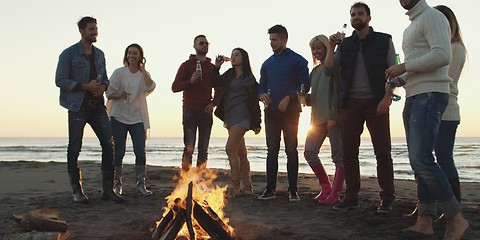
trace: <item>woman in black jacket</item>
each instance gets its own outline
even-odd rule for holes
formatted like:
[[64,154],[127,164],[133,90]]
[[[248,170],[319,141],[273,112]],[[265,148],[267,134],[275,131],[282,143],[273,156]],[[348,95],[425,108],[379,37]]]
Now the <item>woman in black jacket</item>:
[[[219,70],[224,61],[224,56],[217,56],[209,85],[215,88],[220,87],[215,115],[223,121],[225,126],[228,130],[228,139],[226,145],[226,152],[230,163],[232,183],[227,196],[232,197],[243,195],[253,195],[253,188],[250,176],[250,169],[245,142],[244,135],[248,130],[252,130],[257,134],[260,132],[261,114],[257,96],[257,91],[258,85],[255,78],[252,73],[249,60],[248,53],[244,50],[240,48],[235,48],[232,52],[231,60],[232,68],[228,69],[224,74],[220,75]],[[243,185],[243,190],[240,186],[240,179],[242,179]]]

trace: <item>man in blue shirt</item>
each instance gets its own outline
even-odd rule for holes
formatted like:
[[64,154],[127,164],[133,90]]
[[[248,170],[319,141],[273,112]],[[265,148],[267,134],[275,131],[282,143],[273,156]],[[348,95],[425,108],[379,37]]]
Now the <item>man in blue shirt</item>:
[[73,192],[74,202],[79,203],[88,203],[88,197],[83,193],[82,184],[81,171],[78,164],[78,157],[81,150],[84,127],[88,122],[99,139],[102,148],[102,166],[103,186],[102,199],[120,202],[124,199],[113,192],[113,181],[115,173],[113,162],[114,150],[112,133],[107,115],[105,109],[103,94],[110,83],[106,73],[104,53],[99,49],[93,46],[93,42],[97,41],[98,32],[96,19],[89,17],[83,17],[78,23],[79,30],[81,35],[81,41],[64,50],[60,55],[57,67],[55,80],[56,84],[60,89],[60,105],[68,109],[69,133],[69,141],[67,155],[67,166],[70,182]]
[[265,61],[261,68],[261,76],[258,91],[259,99],[264,102],[266,106],[265,113],[266,137],[267,145],[267,185],[265,190],[258,198],[263,200],[275,198],[275,194],[278,166],[278,156],[282,131],[284,136],[285,150],[287,157],[287,166],[289,187],[288,188],[290,202],[300,200],[297,191],[298,165],[297,137],[299,116],[301,109],[298,100],[297,94],[303,85],[307,93],[309,89],[309,77],[308,73],[307,60],[287,47],[286,46],[288,35],[286,28],[281,25],[275,25],[268,30],[271,46],[274,54]]

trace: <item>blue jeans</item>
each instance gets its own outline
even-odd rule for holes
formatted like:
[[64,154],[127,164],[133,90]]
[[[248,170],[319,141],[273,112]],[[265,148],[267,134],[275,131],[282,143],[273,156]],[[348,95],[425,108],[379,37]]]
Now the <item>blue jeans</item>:
[[268,109],[265,113],[266,139],[267,145],[267,184],[266,189],[275,191],[276,187],[277,174],[278,170],[278,156],[282,131],[283,131],[285,150],[287,157],[287,171],[289,186],[287,191],[297,191],[298,165],[298,153],[297,148],[298,142],[297,137],[299,117],[299,111],[295,110],[287,110],[287,112],[281,112],[277,110],[268,111]]
[[442,115],[448,103],[448,93],[423,93],[407,98],[403,114],[410,163],[415,174],[415,178],[417,185],[417,193],[419,202],[418,207],[420,216],[436,215],[437,209],[437,205],[447,218],[451,217],[461,211],[460,205],[454,196],[447,178],[441,168],[436,164],[435,159],[432,153],[436,144]]
[[192,156],[194,151],[197,131],[199,132],[198,137],[198,147],[197,162],[197,166],[199,166],[206,163],[207,159],[209,142],[213,120],[212,115],[207,113],[203,111],[194,110],[187,108],[183,108],[183,120],[184,142],[184,148],[182,160],[182,167],[185,168],[192,164]]
[[336,167],[343,167],[343,156],[341,134],[341,130],[339,126],[334,127],[334,128],[329,130],[326,123],[319,125],[313,125],[309,131],[306,138],[305,145],[305,152],[312,152],[313,154],[308,157],[305,157],[308,163],[311,167],[315,166],[321,163],[318,155],[325,139],[328,135],[329,138],[331,151],[331,156]]
[[110,122],[111,126],[115,145],[114,166],[117,167],[121,167],[123,163],[123,158],[125,154],[126,148],[126,144],[127,132],[129,132],[132,140],[135,157],[135,165],[140,166],[145,166],[146,162],[146,153],[145,140],[146,135],[144,127],[143,122],[138,123],[130,125],[122,123],[118,121],[112,116]]
[[445,174],[449,180],[453,179],[457,179],[459,178],[457,170],[454,162],[453,155],[453,150],[455,141],[456,131],[460,121],[446,121],[442,120],[440,124],[437,140],[435,148],[435,155],[437,159],[438,164]]
[[108,118],[104,104],[100,102],[93,104],[89,104],[83,103],[78,112],[68,111],[69,145],[68,143],[67,158],[67,167],[69,172],[73,172],[78,171],[79,167],[78,162],[78,157],[81,150],[84,130],[85,125],[88,123],[92,128],[100,142],[102,149],[102,161],[101,168],[105,170],[110,170],[114,169],[113,161],[114,157],[114,148],[112,134]]

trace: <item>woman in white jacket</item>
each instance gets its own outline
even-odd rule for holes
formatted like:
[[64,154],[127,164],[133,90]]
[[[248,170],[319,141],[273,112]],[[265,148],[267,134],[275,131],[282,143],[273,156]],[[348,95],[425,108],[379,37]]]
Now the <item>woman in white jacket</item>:
[[152,192],[146,189],[145,185],[146,165],[146,155],[145,151],[146,133],[150,126],[146,98],[155,88],[155,83],[151,78],[150,74],[145,70],[145,60],[143,50],[138,44],[131,44],[126,48],[123,62],[125,66],[115,70],[110,78],[110,85],[106,93],[108,99],[107,108],[107,113],[109,114],[113,137],[115,144],[115,152],[114,165],[117,169],[114,184],[114,191],[118,194],[122,194],[123,160],[126,148],[126,142],[127,132],[129,132],[133,143],[133,147],[135,155],[135,171],[137,191],[140,195],[147,196],[152,195]]

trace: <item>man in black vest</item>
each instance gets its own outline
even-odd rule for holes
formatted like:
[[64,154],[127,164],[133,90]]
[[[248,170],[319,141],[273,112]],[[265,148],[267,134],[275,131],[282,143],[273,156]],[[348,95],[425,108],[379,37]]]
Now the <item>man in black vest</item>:
[[[339,99],[339,106],[341,114],[341,127],[343,146],[343,155],[346,185],[346,189],[343,202],[333,206],[334,210],[346,210],[358,208],[358,204],[360,185],[359,153],[360,137],[363,131],[363,126],[365,122],[369,131],[377,161],[377,172],[378,182],[381,189],[380,193],[381,203],[377,210],[377,214],[386,214],[391,211],[394,198],[393,164],[391,156],[391,141],[389,123],[389,110],[392,94],[385,92],[385,70],[395,63],[395,52],[390,35],[374,31],[368,24],[371,19],[369,7],[364,3],[358,2],[353,4],[350,10],[351,24],[355,30],[351,36],[345,39],[338,33],[330,36],[330,49],[327,53],[326,61],[327,72],[331,72],[336,67],[341,67],[342,84]],[[334,54],[334,49],[336,44],[340,45]]]

